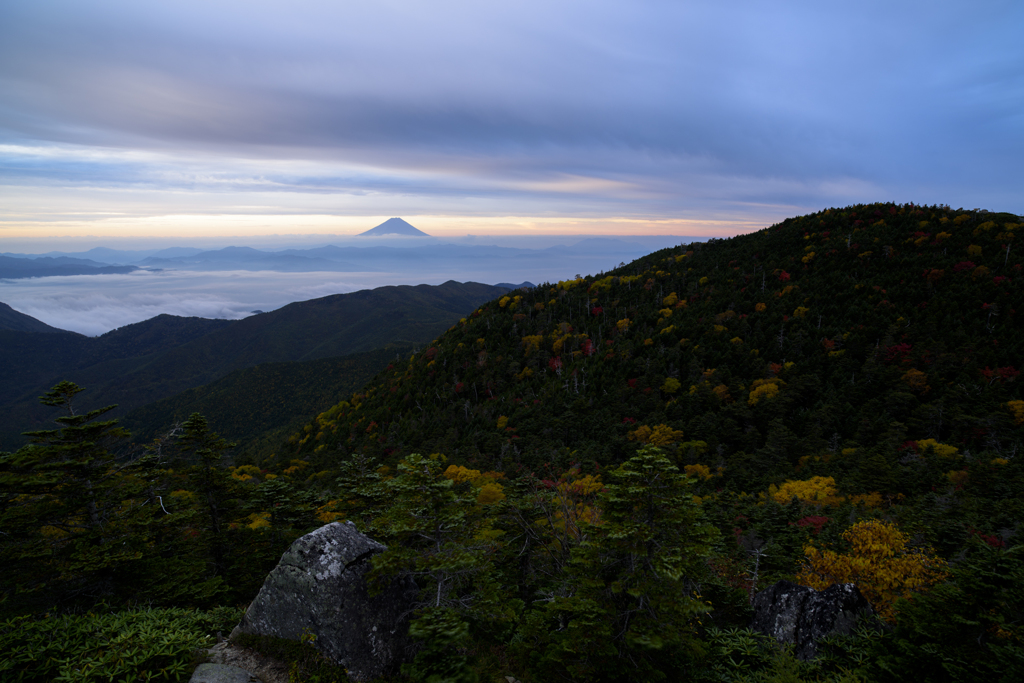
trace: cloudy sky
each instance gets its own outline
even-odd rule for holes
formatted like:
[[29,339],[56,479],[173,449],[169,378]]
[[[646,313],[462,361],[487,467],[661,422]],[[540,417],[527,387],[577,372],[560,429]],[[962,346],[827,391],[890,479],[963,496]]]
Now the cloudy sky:
[[1018,0],[837,2],[829,0],[575,0],[343,2],[339,0],[243,1],[36,0],[0,3],[0,232],[1,252],[53,240],[113,244],[109,238],[174,238],[285,234],[354,234],[396,215],[435,235],[542,233],[729,235],[757,229],[792,215],[863,201],[889,200],[1024,212],[1024,4]]

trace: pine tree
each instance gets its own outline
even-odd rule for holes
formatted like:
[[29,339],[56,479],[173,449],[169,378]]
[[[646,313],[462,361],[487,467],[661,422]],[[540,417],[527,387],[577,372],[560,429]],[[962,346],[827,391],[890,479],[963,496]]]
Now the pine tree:
[[235,446],[210,429],[204,416],[194,412],[182,426],[183,433],[178,437],[176,446],[180,457],[193,464],[189,469],[189,482],[201,499],[204,512],[206,529],[205,540],[209,551],[211,564],[211,575],[220,576],[225,573],[228,550],[226,522],[232,502],[233,487],[229,475],[222,462],[226,452]]
[[657,447],[648,446],[607,475],[609,481],[599,499],[600,517],[592,526],[587,540],[574,551],[568,572],[576,587],[570,595],[553,599],[548,607],[549,631],[539,638],[547,641],[542,666],[559,666],[572,678],[587,680],[653,680],[679,677],[688,661],[698,619],[709,610],[696,589],[714,536],[713,528],[705,522],[690,490],[690,482]]
[[428,457],[413,453],[399,464],[397,476],[370,485],[366,492],[370,498],[386,498],[392,502],[370,525],[369,533],[389,545],[389,550],[374,558],[375,575],[414,577],[423,589],[423,607],[467,611],[481,609],[480,601],[489,602],[487,591],[481,591],[480,583],[492,570],[491,559],[485,551],[491,544],[485,540],[490,523],[481,513],[467,483],[459,485],[443,475],[444,456],[437,454]]
[[80,413],[74,399],[84,389],[64,380],[40,398],[42,404],[60,409],[64,413],[55,419],[59,429],[28,432],[30,443],[13,453],[0,454],[0,521],[3,565],[2,591],[12,608],[66,604],[81,598],[88,601],[114,598],[123,587],[116,577],[144,555],[146,545],[145,528],[155,508],[149,505],[143,480],[130,472],[131,458],[118,462],[116,449],[123,448],[129,432],[117,426],[116,420],[101,420],[115,405]]

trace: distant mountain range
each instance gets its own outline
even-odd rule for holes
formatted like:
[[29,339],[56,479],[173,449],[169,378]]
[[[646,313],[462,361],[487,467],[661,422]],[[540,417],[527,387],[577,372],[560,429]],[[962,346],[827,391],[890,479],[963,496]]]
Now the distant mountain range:
[[304,362],[363,353],[386,347],[413,347],[430,341],[478,306],[505,293],[510,288],[452,281],[436,286],[390,286],[293,303],[277,310],[236,321],[191,318],[163,315],[94,338],[58,330],[3,305],[0,312],[0,408],[6,416],[0,427],[0,449],[14,449],[24,442],[21,431],[46,428],[53,411],[39,406],[37,397],[59,381],[67,379],[87,388],[81,401],[91,407],[119,403],[118,416],[154,402],[215,381],[235,371],[272,362]]
[[576,269],[593,273],[595,264],[608,269],[616,265],[615,260],[632,259],[649,251],[640,244],[605,238],[589,238],[571,246],[559,245],[541,249],[450,244],[434,241],[417,246],[340,246],[330,245],[308,249],[291,249],[271,252],[248,247],[228,247],[217,250],[180,249],[146,256],[125,265],[110,266],[84,258],[17,255],[0,256],[0,278],[14,278],[107,273],[127,273],[141,268],[210,271],[234,270],[292,272],[379,272],[406,271],[412,266],[425,272],[442,268],[450,269],[468,264],[477,272],[500,268],[507,271],[510,262],[528,262],[533,266],[558,265],[561,272]]
[[140,269],[156,270],[217,271],[233,270],[289,272],[410,272],[411,268],[423,273],[468,273],[477,278],[489,273],[502,273],[495,278],[534,277],[543,272],[566,273],[593,273],[611,269],[621,262],[628,261],[648,253],[650,249],[639,243],[613,238],[588,238],[569,244],[559,244],[542,249],[443,242],[426,234],[399,218],[392,219],[352,239],[357,242],[304,249],[263,250],[245,246],[232,246],[211,251],[188,247],[141,251],[121,251],[102,247],[83,252],[54,252],[44,255],[0,254],[0,280],[65,275],[128,273]]
[[26,256],[16,257],[0,255],[0,279],[17,279],[21,278],[69,275],[98,274],[122,274],[138,270],[138,266],[130,265],[108,265],[91,260],[64,256],[58,257],[30,257]]
[[367,271],[372,272],[380,269],[371,266],[359,265],[341,258],[327,258],[313,253],[305,254],[292,251],[282,252],[267,252],[248,247],[228,247],[218,250],[197,252],[193,254],[177,256],[151,256],[140,261],[138,265],[148,268],[211,271],[236,270],[259,271],[298,272],[332,271],[339,272]]

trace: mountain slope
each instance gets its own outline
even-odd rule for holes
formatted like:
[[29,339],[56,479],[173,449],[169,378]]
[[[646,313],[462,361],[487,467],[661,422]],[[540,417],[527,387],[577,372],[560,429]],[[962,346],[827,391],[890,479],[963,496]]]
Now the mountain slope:
[[393,217],[381,224],[369,230],[359,233],[359,236],[373,236],[396,235],[420,237],[429,237],[428,234],[416,228],[401,218]]
[[5,351],[0,356],[0,405],[7,417],[0,425],[0,449],[14,448],[23,443],[22,430],[45,428],[48,412],[38,405],[38,396],[61,380],[68,379],[90,389],[96,403],[113,403],[106,387],[117,384],[123,376],[143,366],[161,354],[213,331],[231,325],[231,321],[161,315],[149,320],[123,327],[94,338],[73,333],[61,334],[0,330],[0,347]]
[[442,285],[386,287],[294,303],[277,310],[236,321],[210,320],[162,316],[93,338],[0,330],[0,341],[6,351],[0,359],[0,406],[8,410],[10,431],[0,433],[0,447],[12,448],[21,442],[20,431],[41,428],[48,412],[39,407],[35,398],[60,380],[69,379],[89,389],[93,404],[119,404],[118,416],[152,402],[213,381],[239,369],[270,362],[313,360],[364,352],[390,345],[417,345],[436,336],[480,304],[508,290],[475,283],[448,282]]
[[458,283],[450,281],[438,286],[390,286],[293,303],[280,309],[237,321],[229,330],[225,329],[174,350],[147,366],[147,374],[159,373],[181,383],[191,367],[198,377],[221,376],[233,370],[266,362],[311,360],[367,351],[390,344],[418,344],[441,332],[480,303],[503,293],[504,289],[476,283]]
[[74,333],[54,334],[8,330],[0,330],[0,341],[5,352],[0,356],[0,395],[8,397],[20,391],[35,391],[67,373],[73,373],[95,366],[113,362],[133,362],[138,359],[156,355],[231,324],[231,321],[161,315],[154,318],[113,330],[99,337],[92,338]]
[[[391,461],[410,452],[443,452],[459,462],[487,469],[534,468],[583,461],[605,465],[623,461],[660,426],[665,444],[677,443],[685,462],[720,468],[723,484],[738,490],[761,490],[801,471],[839,474],[848,490],[906,494],[937,482],[939,464],[924,467],[907,453],[911,443],[946,442],[963,453],[1008,457],[1022,446],[1019,373],[1024,343],[1016,308],[1023,299],[1021,266],[1007,248],[1022,226],[1017,216],[879,203],[791,219],[758,233],[660,251],[607,274],[527,290],[485,305],[434,344],[384,375],[295,438],[295,451],[331,467],[337,456],[359,451]],[[317,442],[305,434],[324,434]]]
[[8,330],[22,332],[57,333],[71,334],[71,333],[48,325],[32,317],[15,310],[5,303],[0,302],[0,330]]
[[305,422],[310,414],[319,413],[357,390],[400,355],[408,355],[409,348],[388,348],[340,357],[300,362],[266,363],[235,371],[213,382],[146,405],[125,415],[120,424],[129,429],[137,442],[147,442],[167,431],[172,424],[183,422],[194,412],[202,413],[223,437],[238,444],[234,452],[236,462],[241,455],[258,455],[264,448],[275,446],[289,430]]

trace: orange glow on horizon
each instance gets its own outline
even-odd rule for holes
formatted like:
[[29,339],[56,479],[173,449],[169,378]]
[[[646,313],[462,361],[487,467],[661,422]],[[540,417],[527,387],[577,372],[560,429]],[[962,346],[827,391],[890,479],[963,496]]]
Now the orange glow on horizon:
[[[108,215],[85,219],[32,222],[0,219],[0,239],[43,241],[58,241],[62,239],[152,239],[159,240],[206,239],[240,237],[337,236],[355,236],[384,222],[393,216],[272,215],[171,215],[144,217]],[[488,217],[439,215],[400,216],[415,227],[435,237],[494,236],[613,235],[678,235],[700,237],[727,237],[756,231],[768,225],[768,221],[732,220],[643,219],[617,217],[596,218],[510,216]]]

